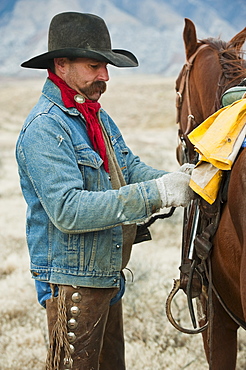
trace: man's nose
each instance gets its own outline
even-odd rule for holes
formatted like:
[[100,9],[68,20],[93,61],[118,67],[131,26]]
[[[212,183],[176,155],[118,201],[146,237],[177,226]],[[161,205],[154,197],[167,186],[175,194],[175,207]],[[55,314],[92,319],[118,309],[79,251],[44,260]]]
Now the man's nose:
[[109,75],[108,71],[107,66],[102,66],[100,69],[98,77],[98,80],[105,81],[105,82],[109,80]]

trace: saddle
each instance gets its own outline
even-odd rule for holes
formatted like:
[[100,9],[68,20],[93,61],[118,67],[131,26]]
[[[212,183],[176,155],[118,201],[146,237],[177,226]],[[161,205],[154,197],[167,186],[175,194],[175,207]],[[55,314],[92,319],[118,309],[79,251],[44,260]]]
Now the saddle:
[[245,98],[246,98],[246,79],[244,79],[240,84],[229,89],[225,91],[225,92],[222,96],[221,102],[222,100],[222,106],[227,106],[238,100]]
[[187,295],[189,300],[190,299],[200,296],[204,288],[208,286],[208,279],[205,270],[205,264],[212,250],[212,240],[216,232],[220,219],[223,205],[227,200],[227,194],[230,175],[230,171],[224,171],[224,174],[217,200],[212,204],[210,204],[200,197],[194,201],[190,208],[185,210],[186,214],[184,218],[183,237],[182,256],[180,270],[180,287]]

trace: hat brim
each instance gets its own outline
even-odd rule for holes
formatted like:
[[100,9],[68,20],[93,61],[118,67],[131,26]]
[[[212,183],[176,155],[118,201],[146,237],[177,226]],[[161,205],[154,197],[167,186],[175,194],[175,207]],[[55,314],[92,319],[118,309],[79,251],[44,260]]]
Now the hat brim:
[[72,58],[89,58],[97,60],[106,62],[113,65],[117,67],[138,67],[138,61],[136,57],[130,52],[126,50],[117,49],[109,50],[92,50],[77,48],[66,48],[47,52],[30,59],[31,60],[26,61],[21,64],[22,67],[26,68],[45,69],[50,68],[50,62],[55,58],[63,57]]

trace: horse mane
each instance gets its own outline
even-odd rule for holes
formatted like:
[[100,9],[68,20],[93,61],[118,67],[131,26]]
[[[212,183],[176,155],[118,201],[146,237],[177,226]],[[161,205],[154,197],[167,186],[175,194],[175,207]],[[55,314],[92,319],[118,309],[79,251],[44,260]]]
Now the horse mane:
[[200,43],[209,45],[210,47],[218,53],[219,60],[221,67],[221,75],[219,80],[218,85],[216,100],[216,110],[220,108],[220,104],[221,98],[223,94],[227,89],[240,83],[242,79],[246,78],[246,61],[244,57],[245,52],[237,48],[230,44],[230,42],[226,42],[218,38],[206,38],[208,39],[199,40]]

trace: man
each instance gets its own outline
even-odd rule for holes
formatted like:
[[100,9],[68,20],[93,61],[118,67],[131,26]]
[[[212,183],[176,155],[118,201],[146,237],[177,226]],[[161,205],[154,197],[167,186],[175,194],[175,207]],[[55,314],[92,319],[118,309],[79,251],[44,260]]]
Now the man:
[[95,15],[69,12],[56,15],[51,22],[49,32],[49,51],[22,64],[22,67],[48,69],[49,76],[44,86],[40,100],[28,116],[18,139],[16,151],[22,190],[27,203],[27,238],[30,255],[32,276],[35,280],[39,302],[46,308],[50,338],[50,347],[47,358],[47,369],[104,369],[125,370],[121,296],[124,292],[124,276],[122,271],[127,265],[136,233],[136,224],[143,221],[164,206],[187,206],[193,194],[188,185],[191,171],[188,165],[173,173],[156,170],[144,164],[126,145],[116,125],[97,101],[106,89],[106,83],[109,79],[107,63],[120,67],[136,67],[138,63],[134,55],[126,50],[112,50],[109,33],[103,20]]

